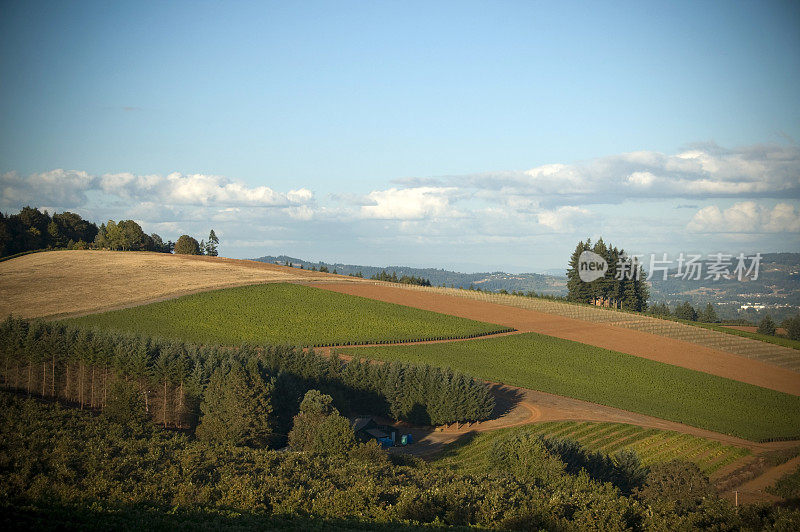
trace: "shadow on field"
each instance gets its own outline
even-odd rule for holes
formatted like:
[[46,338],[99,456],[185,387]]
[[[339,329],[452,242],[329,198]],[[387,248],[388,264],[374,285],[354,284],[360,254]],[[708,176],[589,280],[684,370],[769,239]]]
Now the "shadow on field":
[[525,397],[520,390],[510,388],[502,384],[494,383],[489,385],[490,390],[495,399],[495,406],[492,412],[490,420],[496,420],[514,410]]

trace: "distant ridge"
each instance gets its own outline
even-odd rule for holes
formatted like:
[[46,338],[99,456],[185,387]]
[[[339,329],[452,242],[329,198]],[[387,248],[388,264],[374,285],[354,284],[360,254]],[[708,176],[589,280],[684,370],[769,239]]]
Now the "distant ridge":
[[501,290],[544,293],[550,295],[566,295],[566,278],[562,276],[532,273],[511,274],[499,271],[495,272],[465,273],[433,268],[416,268],[405,266],[388,266],[382,267],[336,263],[318,262],[312,262],[299,258],[281,255],[277,256],[265,256],[253,259],[257,261],[284,265],[288,262],[296,267],[302,265],[305,269],[327,267],[331,273],[335,268],[338,273],[346,275],[354,274],[361,272],[364,277],[368,278],[385,270],[389,274],[396,272],[398,276],[406,275],[429,279],[434,286],[442,285],[467,288],[471,286],[484,290],[495,291]]

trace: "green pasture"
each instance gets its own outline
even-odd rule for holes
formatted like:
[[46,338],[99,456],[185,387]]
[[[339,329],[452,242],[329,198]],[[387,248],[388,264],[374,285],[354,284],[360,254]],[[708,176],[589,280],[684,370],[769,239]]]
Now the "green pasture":
[[217,290],[181,297],[171,300],[65,320],[68,324],[166,338],[174,338],[193,343],[210,344],[233,344],[248,343],[313,346],[322,345],[356,344],[470,337],[508,330],[500,326],[306,286],[283,283],[275,283]]

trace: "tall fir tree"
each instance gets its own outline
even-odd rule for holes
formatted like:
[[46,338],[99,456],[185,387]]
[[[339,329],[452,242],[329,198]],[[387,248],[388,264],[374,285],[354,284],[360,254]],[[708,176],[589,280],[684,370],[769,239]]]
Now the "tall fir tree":
[[589,239],[585,242],[579,242],[570,259],[567,275],[568,300],[576,302],[589,303],[592,297],[591,286],[580,279],[579,270],[579,258],[582,252],[591,248],[591,240]]
[[218,256],[218,248],[219,240],[213,229],[211,229],[206,246],[206,254],[210,256]]
[[234,358],[226,367],[222,366],[216,369],[210,379],[200,406],[201,414],[200,423],[196,431],[197,437],[202,440],[215,443],[258,448],[266,447],[272,434],[272,407],[271,398],[274,388],[274,381],[267,378],[258,364],[247,367]]

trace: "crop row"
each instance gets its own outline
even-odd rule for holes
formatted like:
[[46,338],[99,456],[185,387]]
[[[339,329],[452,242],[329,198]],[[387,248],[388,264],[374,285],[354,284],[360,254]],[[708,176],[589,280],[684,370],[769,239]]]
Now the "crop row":
[[515,328],[500,328],[496,330],[466,334],[447,336],[420,337],[416,338],[373,339],[356,341],[334,342],[330,342],[306,346],[315,348],[330,347],[358,346],[377,345],[405,343],[415,343],[441,341],[473,339],[493,335],[515,332]]
[[523,431],[550,438],[575,440],[588,449],[609,454],[625,449],[635,451],[645,465],[677,459],[695,462],[706,474],[710,474],[722,467],[750,454],[749,450],[686,434],[615,423],[573,422],[548,422],[534,425],[490,432],[480,434],[470,441],[459,445],[440,456],[436,463],[443,467],[468,471],[475,471],[486,466],[487,455],[495,441],[513,431]]

